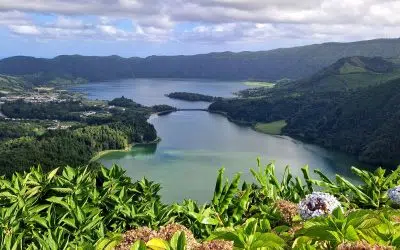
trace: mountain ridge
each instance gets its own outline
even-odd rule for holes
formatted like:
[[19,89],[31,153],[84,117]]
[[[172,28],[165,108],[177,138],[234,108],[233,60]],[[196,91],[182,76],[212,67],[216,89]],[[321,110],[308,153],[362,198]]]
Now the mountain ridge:
[[400,77],[400,65],[393,62],[388,58],[376,57],[353,56],[340,59],[331,65],[326,67],[309,77],[286,84],[286,86],[289,90],[298,91],[341,91],[366,87],[381,84],[395,78]]
[[23,75],[40,74],[44,81],[57,77],[77,77],[84,78],[89,81],[102,81],[136,77],[141,78],[205,78],[212,79],[245,80],[252,79],[272,81],[287,78],[295,80],[310,76],[341,58],[353,56],[380,57],[400,57],[400,39],[376,39],[346,43],[327,43],[307,45],[289,48],[280,48],[272,50],[251,52],[252,51],[232,52],[212,52],[205,54],[168,56],[131,57],[127,58],[116,55],[102,56],[62,55],[52,58],[39,58],[23,56],[8,57],[0,60],[0,74],[13,75]]

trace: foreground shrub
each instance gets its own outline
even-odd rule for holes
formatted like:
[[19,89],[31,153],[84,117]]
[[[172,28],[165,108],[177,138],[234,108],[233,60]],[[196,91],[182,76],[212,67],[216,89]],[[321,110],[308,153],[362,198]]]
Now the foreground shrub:
[[[65,167],[62,171],[57,169],[45,174],[39,166],[24,174],[16,173],[10,178],[0,177],[0,244],[2,249],[96,249],[111,249],[119,245],[125,247],[133,245],[142,249],[162,242],[163,246],[169,249],[203,247],[200,249],[228,249],[232,244],[235,249],[256,249],[263,247],[270,249],[334,249],[340,246],[351,246],[365,242],[372,246],[400,248],[400,211],[391,207],[395,203],[389,192],[400,183],[399,169],[389,173],[381,169],[371,172],[353,168],[353,172],[361,178],[359,186],[340,176],[333,181],[317,170],[313,172],[320,178],[312,179],[307,167],[302,169],[303,177],[293,177],[288,166],[282,176],[277,178],[273,163],[263,167],[259,163],[258,168],[252,171],[256,183],[240,185],[240,175],[236,175],[231,181],[225,178],[223,168],[219,171],[212,200],[202,206],[192,200],[186,200],[181,203],[171,204],[163,204],[159,195],[160,185],[144,179],[133,182],[120,167],[114,166],[109,169],[102,167],[94,169]],[[307,197],[315,197],[314,189],[322,190],[329,198],[321,204],[322,200],[309,207],[310,203],[300,202]],[[298,205],[319,211],[320,217],[308,216],[306,222],[301,219],[296,208]],[[153,238],[162,240],[149,243]]]
[[332,195],[326,193],[318,192],[314,192],[306,196],[300,203],[298,207],[301,218],[305,220],[310,219],[315,217],[324,216],[331,214],[335,209],[342,209],[339,201]]

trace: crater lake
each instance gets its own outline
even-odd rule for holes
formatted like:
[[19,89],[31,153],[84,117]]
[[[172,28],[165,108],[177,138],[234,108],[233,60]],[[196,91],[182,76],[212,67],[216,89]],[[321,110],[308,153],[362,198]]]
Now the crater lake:
[[[231,178],[234,173],[241,172],[243,180],[250,182],[255,181],[250,172],[250,168],[257,168],[257,156],[261,159],[263,166],[274,161],[278,177],[282,175],[286,165],[290,165],[294,176],[301,175],[301,167],[309,164],[310,170],[319,169],[331,177],[336,173],[352,178],[350,166],[362,166],[355,157],[302,142],[286,136],[276,136],[259,133],[246,126],[242,126],[229,122],[227,118],[218,114],[209,113],[204,111],[181,111],[162,116],[152,115],[148,121],[154,125],[161,140],[158,144],[133,147],[130,152],[114,152],[105,155],[98,160],[106,166],[117,164],[125,168],[129,176],[136,180],[145,177],[161,184],[162,188],[161,194],[165,202],[179,202],[186,198],[196,199],[200,202],[205,202],[211,199],[218,170],[223,166],[226,170],[226,175]],[[174,79],[126,79],[116,81],[82,84],[69,89],[69,91],[84,93],[91,99],[110,100],[114,98],[124,96],[144,105],[166,104],[179,108],[207,108],[210,103],[202,102],[192,102],[170,99],[164,95],[173,92],[191,92],[214,96],[227,97],[234,97],[233,93],[248,88],[243,82],[235,81],[230,81]]]

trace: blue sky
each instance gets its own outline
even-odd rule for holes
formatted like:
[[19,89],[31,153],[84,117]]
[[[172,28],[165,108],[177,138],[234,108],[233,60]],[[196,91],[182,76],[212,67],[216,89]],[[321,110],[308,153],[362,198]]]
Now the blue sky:
[[389,0],[216,0],[5,0],[0,1],[0,58],[16,55],[25,55],[41,57],[51,57],[62,54],[105,55],[115,54],[127,57],[136,56],[190,54],[205,53],[217,51],[254,51],[334,41],[340,42],[379,38],[396,38],[400,36],[400,1]]

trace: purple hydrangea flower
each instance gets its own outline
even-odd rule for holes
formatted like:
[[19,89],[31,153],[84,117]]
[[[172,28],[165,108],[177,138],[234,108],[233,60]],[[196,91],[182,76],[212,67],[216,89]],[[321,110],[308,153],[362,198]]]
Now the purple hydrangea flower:
[[391,200],[394,203],[398,205],[400,205],[400,186],[398,186],[388,190],[388,196]]
[[299,213],[302,219],[307,220],[316,217],[328,215],[332,213],[337,207],[341,209],[341,205],[339,201],[333,196],[327,193],[319,192],[314,192],[306,196],[305,199],[301,200],[298,206]]

